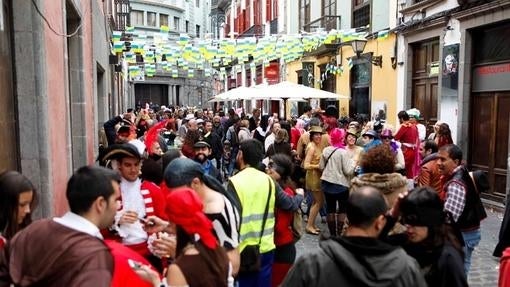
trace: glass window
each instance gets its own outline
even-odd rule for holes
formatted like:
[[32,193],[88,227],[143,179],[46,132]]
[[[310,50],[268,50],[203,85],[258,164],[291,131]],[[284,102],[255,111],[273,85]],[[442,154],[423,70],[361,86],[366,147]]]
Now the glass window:
[[200,25],[196,25],[196,37],[199,38],[200,38]]
[[196,6],[197,8],[200,7],[200,0],[196,0]]
[[189,33],[189,22],[190,21],[186,20],[185,25],[185,32],[188,33]]
[[299,3],[299,21],[300,27],[301,27],[306,31],[310,31],[310,27],[306,27],[304,26],[310,23],[310,0],[300,0]]
[[180,25],[180,18],[178,17],[174,17],[174,29],[175,31],[179,31],[181,30]]
[[156,22],[156,13],[154,12],[147,12],[147,26],[150,26],[155,27],[157,23]]
[[144,12],[142,11],[134,10],[130,12],[131,20],[131,25],[136,26],[144,26],[144,20],[143,15],[144,17]]
[[160,26],[168,26],[168,15],[164,14],[160,14],[159,17],[160,18],[159,21]]

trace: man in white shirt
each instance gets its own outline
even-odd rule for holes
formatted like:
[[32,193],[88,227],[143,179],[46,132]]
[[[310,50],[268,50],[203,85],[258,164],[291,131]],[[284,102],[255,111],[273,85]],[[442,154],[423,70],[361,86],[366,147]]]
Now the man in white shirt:
[[43,219],[33,223],[18,233],[5,247],[0,255],[0,286],[7,286],[11,284],[18,286],[110,286],[114,264],[110,251],[103,241],[100,229],[106,228],[113,223],[117,207],[117,200],[120,194],[119,185],[120,177],[116,172],[100,167],[90,167],[86,166],[77,170],[68,182],[66,194],[70,209],[64,216],[52,219]]
[[148,258],[150,255],[147,245],[148,234],[143,228],[142,220],[148,216],[155,215],[161,218],[166,218],[164,207],[165,209],[164,197],[156,183],[151,185],[144,185],[139,177],[141,169],[142,161],[141,157],[136,148],[129,143],[125,144],[111,146],[103,160],[113,160],[117,163],[112,165],[114,169],[118,170],[121,176],[120,186],[121,196],[121,206],[115,216],[115,222],[113,228],[121,238],[123,244],[135,251],[141,255]]

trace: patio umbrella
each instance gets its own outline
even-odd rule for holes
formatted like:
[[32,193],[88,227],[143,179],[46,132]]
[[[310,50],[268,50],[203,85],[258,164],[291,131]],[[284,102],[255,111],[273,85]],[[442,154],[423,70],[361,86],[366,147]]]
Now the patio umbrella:
[[297,99],[297,100],[308,99],[349,99],[349,97],[342,95],[318,89],[313,88],[298,84],[286,81],[277,84],[271,85],[260,85],[253,88],[260,91],[259,93],[265,96],[269,99],[279,99],[284,100],[284,118],[286,118],[287,101]]
[[258,91],[252,88],[242,86],[227,91],[219,94],[211,98],[208,102],[232,101],[241,100],[248,100],[255,99],[257,96]]
[[300,98],[301,99],[349,99],[349,97],[342,95],[322,90],[309,87],[303,85],[285,81],[274,85],[270,85],[265,87],[261,87],[257,88],[266,93],[271,97],[278,97],[282,99]]

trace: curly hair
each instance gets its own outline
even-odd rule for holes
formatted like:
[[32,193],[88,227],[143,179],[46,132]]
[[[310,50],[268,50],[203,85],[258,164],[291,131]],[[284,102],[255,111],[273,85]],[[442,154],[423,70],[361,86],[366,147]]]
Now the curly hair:
[[374,173],[385,174],[394,172],[395,160],[395,156],[391,149],[388,145],[379,145],[370,149],[362,155],[361,159],[360,164],[364,173]]

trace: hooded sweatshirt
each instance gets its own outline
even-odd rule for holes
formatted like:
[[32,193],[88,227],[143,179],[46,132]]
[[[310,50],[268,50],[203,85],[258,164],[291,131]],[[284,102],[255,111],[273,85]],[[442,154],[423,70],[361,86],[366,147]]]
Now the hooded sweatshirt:
[[287,276],[282,286],[322,286],[391,287],[410,286],[425,287],[426,284],[416,261],[405,253],[403,249],[389,245],[374,238],[362,237],[340,237],[320,242],[320,249],[316,252],[300,257]]

